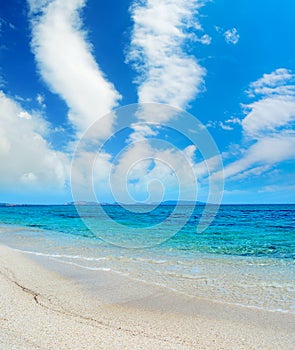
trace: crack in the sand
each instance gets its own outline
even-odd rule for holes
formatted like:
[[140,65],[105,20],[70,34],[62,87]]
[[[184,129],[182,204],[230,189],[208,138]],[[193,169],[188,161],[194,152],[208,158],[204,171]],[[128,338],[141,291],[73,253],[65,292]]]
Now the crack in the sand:
[[17,282],[13,280],[12,281],[13,283],[19,287],[26,293],[30,294],[34,297],[33,298],[37,304],[43,306],[39,301],[38,298],[39,293],[37,293],[28,288],[23,286]]
[[[13,278],[10,277],[2,271],[0,271],[0,274],[5,278],[18,287],[24,292],[31,295],[36,304],[48,310],[68,317],[72,317],[77,319],[81,323],[85,323],[93,327],[101,326],[107,328],[115,329],[118,331],[125,332],[132,336],[143,336],[149,338],[156,339],[163,342],[169,343],[171,342],[166,339],[158,336],[152,335],[147,334],[142,331],[131,330],[127,328],[119,326],[113,326],[106,322],[97,320],[97,319],[90,317],[84,316],[80,314],[74,312],[70,312],[61,306],[59,305],[60,309],[53,308],[40,301],[38,298],[42,297],[42,295],[24,286],[17,282],[15,277],[13,273],[6,269],[7,273],[13,276]],[[52,306],[51,300],[43,296],[43,298],[49,302]]]

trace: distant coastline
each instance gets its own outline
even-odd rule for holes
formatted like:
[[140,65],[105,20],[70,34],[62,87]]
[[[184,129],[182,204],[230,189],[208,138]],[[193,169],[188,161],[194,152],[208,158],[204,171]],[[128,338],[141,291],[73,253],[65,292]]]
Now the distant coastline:
[[[18,207],[39,206],[95,206],[99,206],[97,205],[104,206],[153,206],[157,205],[168,206],[177,206],[175,205],[191,206],[195,205],[196,206],[215,205],[217,204],[212,203],[208,203],[197,201],[196,202],[192,201],[182,201],[170,200],[157,203],[137,203],[133,204],[112,202],[114,203],[104,202],[100,203],[94,202],[82,201],[62,203],[54,203],[44,204],[36,203],[32,204],[24,203],[0,203],[0,207]],[[268,205],[266,206],[291,205],[295,205],[295,203],[222,203],[219,205],[224,206],[261,206]]]
[[165,201],[157,203],[155,203],[157,202],[145,204],[147,203],[139,203],[131,204],[125,203],[111,202],[113,203],[105,202],[99,203],[95,202],[83,201],[69,202],[62,204],[28,204],[4,203],[0,203],[0,207],[9,207],[30,206],[48,206],[52,205],[63,206],[99,206],[97,205],[104,206],[133,206],[144,205],[148,206],[161,205],[173,206],[180,205],[206,205],[206,203],[198,201],[197,202],[191,201],[185,201],[167,200],[169,201]]

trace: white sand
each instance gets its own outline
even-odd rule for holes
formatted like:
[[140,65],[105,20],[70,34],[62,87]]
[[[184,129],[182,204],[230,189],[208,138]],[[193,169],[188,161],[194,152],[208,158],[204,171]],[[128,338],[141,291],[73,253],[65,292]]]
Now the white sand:
[[[44,260],[41,265],[20,253],[0,245],[0,349],[154,349],[294,349],[295,339],[295,315],[263,311],[202,300],[186,298],[163,289],[130,280],[107,273],[87,273],[78,268],[70,267],[65,269],[63,275],[53,271],[63,269],[58,265]],[[45,263],[51,270],[44,269]]]

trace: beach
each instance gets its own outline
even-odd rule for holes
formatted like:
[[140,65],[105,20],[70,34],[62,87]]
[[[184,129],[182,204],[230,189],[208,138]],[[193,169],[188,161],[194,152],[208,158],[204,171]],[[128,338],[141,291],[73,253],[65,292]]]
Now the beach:
[[272,312],[211,301],[206,299],[190,298],[167,289],[133,280],[105,271],[90,271],[44,258],[38,260],[29,258],[22,253],[1,245],[0,252],[0,278],[1,302],[0,320],[1,324],[0,345],[2,349],[178,349],[293,349],[295,341],[295,315],[290,313]]
[[288,38],[293,37],[295,0],[287,0],[282,7],[275,1],[130,0],[122,1],[52,0],[8,0],[0,2],[0,299],[0,350],[122,350],[295,350],[295,60],[295,46]]

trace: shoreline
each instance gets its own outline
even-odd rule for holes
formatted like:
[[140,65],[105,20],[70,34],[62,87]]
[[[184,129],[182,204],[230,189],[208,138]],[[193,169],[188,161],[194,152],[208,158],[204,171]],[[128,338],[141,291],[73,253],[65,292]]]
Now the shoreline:
[[134,255],[128,250],[114,249],[97,241],[81,238],[75,240],[71,234],[67,235],[54,230],[24,226],[6,225],[1,225],[0,230],[2,243],[9,246],[39,263],[44,262],[43,266],[48,269],[49,265],[63,275],[72,269],[74,271],[84,271],[83,274],[87,274],[86,270],[103,271],[108,271],[107,276],[115,275],[117,279],[123,278],[132,280],[139,284],[144,283],[149,289],[153,286],[165,289],[190,298],[245,307],[257,310],[295,314],[295,299],[294,281],[295,275],[294,264],[289,259],[274,259],[267,257],[238,256],[223,254],[209,254],[203,253],[193,254],[185,252],[180,255],[178,251],[172,254],[166,249],[150,252],[142,251]]
[[54,348],[65,349],[83,348],[88,349],[158,349],[282,349],[292,349],[295,342],[295,315],[276,312],[271,312],[194,298],[188,298],[163,288],[152,286],[104,271],[85,271],[80,268],[65,265],[45,258],[31,259],[23,254],[5,246],[0,246],[0,272],[1,306],[0,321],[1,325],[0,346],[5,349],[50,349]]

